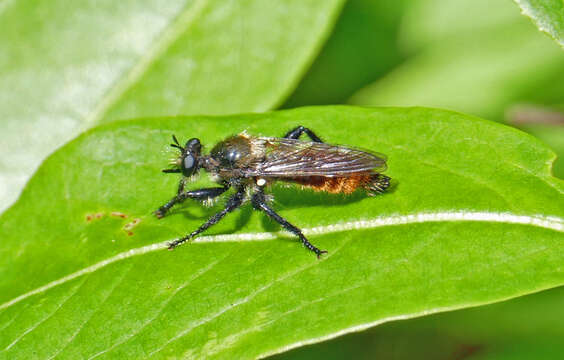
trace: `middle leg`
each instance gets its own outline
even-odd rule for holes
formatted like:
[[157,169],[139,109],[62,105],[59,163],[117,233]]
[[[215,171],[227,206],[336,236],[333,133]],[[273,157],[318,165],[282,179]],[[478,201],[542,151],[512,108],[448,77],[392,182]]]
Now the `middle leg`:
[[323,253],[327,253],[327,251],[319,249],[309,242],[307,238],[303,234],[301,230],[289,222],[278,214],[271,208],[266,204],[266,198],[262,188],[253,195],[251,200],[253,205],[256,209],[264,211],[266,214],[276,221],[283,227],[290,232],[294,234],[299,237],[305,247],[316,254],[319,259]]
[[175,204],[180,203],[189,198],[200,201],[202,201],[215,198],[219,196],[229,189],[228,185],[221,187],[206,188],[184,192],[182,193],[184,186],[182,181],[179,187],[178,194],[165,204],[160,207],[154,213],[158,218],[162,218]]
[[197,229],[191,233],[168,244],[168,249],[171,250],[177,246],[191,239],[206,230],[213,225],[219,222],[225,215],[241,206],[245,197],[245,189],[246,188],[242,187],[229,199],[224,209],[218,213],[215,214]]

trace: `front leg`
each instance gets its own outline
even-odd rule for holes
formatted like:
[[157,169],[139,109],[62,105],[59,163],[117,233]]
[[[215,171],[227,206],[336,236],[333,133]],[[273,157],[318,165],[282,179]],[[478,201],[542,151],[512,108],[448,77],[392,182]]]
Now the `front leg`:
[[229,185],[224,185],[224,187],[205,188],[191,191],[183,192],[184,184],[182,181],[179,189],[178,194],[165,204],[155,211],[155,215],[159,218],[163,218],[171,207],[178,203],[180,203],[189,198],[201,201],[214,198],[219,196],[229,189]]
[[305,127],[300,125],[287,133],[284,137],[284,138],[293,139],[297,139],[304,133],[306,133],[310,138],[313,142],[323,143],[323,141],[315,134],[309,129]]
[[214,215],[197,229],[191,233],[168,244],[168,249],[171,250],[177,246],[191,239],[206,230],[213,225],[219,222],[225,215],[241,206],[245,197],[246,189],[242,186],[228,201],[224,209],[218,213]]
[[305,247],[316,254],[319,259],[323,253],[327,253],[327,251],[319,249],[309,242],[307,238],[303,234],[301,230],[289,222],[278,214],[266,204],[266,200],[264,192],[263,193],[262,189],[255,193],[252,197],[252,203],[254,207],[258,210],[262,210],[269,216],[280,224],[284,228],[290,232],[298,236],[302,242]]

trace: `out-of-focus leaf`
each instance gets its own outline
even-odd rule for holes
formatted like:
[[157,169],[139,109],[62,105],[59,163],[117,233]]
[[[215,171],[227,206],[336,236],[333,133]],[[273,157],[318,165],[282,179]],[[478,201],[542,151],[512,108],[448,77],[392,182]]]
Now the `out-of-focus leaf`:
[[377,79],[404,59],[399,50],[397,41],[400,22],[405,6],[406,0],[349,0],[344,8],[331,36],[315,61],[295,91],[283,106],[287,108],[318,104],[335,104],[345,102],[355,91]]
[[233,1],[182,0],[116,1],[74,1],[55,0],[36,2],[7,0],[0,3],[0,134],[0,211],[16,198],[28,177],[45,156],[81,131],[99,122],[120,118],[189,114],[218,114],[268,110],[280,104],[293,89],[323,43],[340,11],[343,1],[292,0],[273,2],[259,0]]
[[406,106],[419,105],[441,107],[469,113],[500,121],[504,119],[505,110],[515,103],[528,102],[548,105],[561,102],[564,95],[564,54],[557,45],[537,32],[531,24],[520,23],[496,30],[460,36],[454,41],[433,45],[414,56],[380,80],[357,92],[349,101],[354,104],[365,105],[395,105]]
[[510,1],[502,0],[458,0],[454,1],[448,0],[411,0],[406,7],[401,27],[400,42],[404,50],[413,52],[434,44],[456,41],[459,37],[473,34],[494,33],[498,30],[519,22],[523,22],[518,10]]
[[564,3],[560,0],[514,0],[521,7],[523,14],[531,18],[538,28],[542,31],[548,34],[557,41],[560,45],[564,47]]
[[[118,122],[94,129],[54,153],[39,169],[16,204],[0,217],[0,350],[4,358],[47,358],[57,355],[64,358],[141,358],[145,357],[254,358],[397,319],[489,303],[564,284],[564,182],[549,175],[554,153],[532,136],[506,126],[447,111],[426,109],[382,109],[343,107],[322,107],[263,114],[218,117],[166,118]],[[190,202],[159,221],[150,213],[175,193],[178,178],[159,171],[176,152],[163,153],[173,132],[183,140],[197,135],[208,148],[228,134],[245,129],[251,134],[278,135],[299,124],[310,127],[328,142],[348,144],[385,153],[390,166],[386,173],[397,182],[390,192],[373,198],[360,193],[345,197],[281,187],[274,188],[274,207],[290,221],[304,228],[313,243],[330,252],[319,260],[261,214],[253,214],[250,206],[228,217],[195,242],[171,252],[165,251],[164,242],[191,231],[222,206],[206,210]]]

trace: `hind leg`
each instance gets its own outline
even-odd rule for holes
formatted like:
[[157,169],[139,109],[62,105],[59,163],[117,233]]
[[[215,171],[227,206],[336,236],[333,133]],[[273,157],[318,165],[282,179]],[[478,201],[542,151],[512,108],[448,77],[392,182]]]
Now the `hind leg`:
[[210,218],[203,224],[199,228],[195,230],[191,233],[168,244],[168,249],[171,250],[183,243],[193,238],[217,223],[222,219],[229,213],[240,207],[242,205],[245,195],[245,188],[241,188],[228,200],[224,209]]
[[309,242],[307,238],[303,234],[301,230],[289,222],[278,214],[266,204],[266,201],[264,193],[262,189],[253,194],[251,201],[255,209],[263,211],[270,217],[281,225],[283,228],[299,237],[303,245],[309,250],[315,253],[319,259],[323,254],[328,252],[324,250],[321,250]]
[[297,139],[304,133],[306,133],[310,138],[313,142],[323,143],[323,142],[314,132],[309,129],[305,127],[300,125],[287,133],[284,137],[284,138],[293,139]]
[[377,173],[375,173],[370,177],[370,181],[365,184],[364,187],[368,192],[368,195],[374,196],[382,193],[390,186],[390,182],[391,178],[385,175]]

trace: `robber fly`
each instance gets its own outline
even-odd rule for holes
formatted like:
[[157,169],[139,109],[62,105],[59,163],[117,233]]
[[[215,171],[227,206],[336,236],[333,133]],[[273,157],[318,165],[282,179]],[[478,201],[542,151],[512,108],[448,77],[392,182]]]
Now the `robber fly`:
[[[223,210],[214,215],[200,227],[189,234],[170,243],[168,248],[171,249],[193,238],[221,220],[225,215],[241,206],[248,199],[255,209],[263,211],[287,230],[299,237],[304,246],[318,256],[327,252],[319,249],[309,242],[300,229],[287,221],[270,207],[264,189],[276,181],[294,183],[318,191],[349,194],[358,189],[364,189],[370,195],[381,193],[389,187],[390,178],[380,173],[386,169],[385,156],[352,148],[326,144],[308,128],[299,126],[289,132],[282,138],[251,136],[245,133],[230,137],[219,143],[212,149],[209,155],[202,154],[200,141],[196,137],[189,140],[182,147],[174,135],[171,146],[180,150],[180,155],[174,162],[175,168],[162,170],[166,173],[180,173],[184,176],[180,181],[176,196],[154,212],[157,217],[162,218],[172,206],[189,198],[201,201],[207,201],[219,196],[232,187],[237,191],[228,200]],[[192,177],[202,168],[211,174],[213,179],[222,186],[184,191],[186,180]],[[297,140],[304,132],[313,141],[309,142]]]

